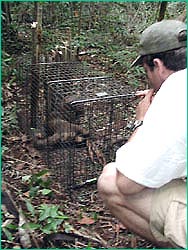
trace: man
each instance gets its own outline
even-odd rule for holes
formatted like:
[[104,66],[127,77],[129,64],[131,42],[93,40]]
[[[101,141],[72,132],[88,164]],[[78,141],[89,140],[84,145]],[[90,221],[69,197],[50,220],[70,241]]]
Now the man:
[[109,208],[112,214],[120,220],[126,227],[162,248],[168,247],[171,248],[186,247],[186,185],[185,180],[186,168],[186,72],[186,25],[182,22],[175,20],[164,20],[150,26],[142,33],[140,43],[140,55],[132,65],[143,65],[151,85],[151,89],[138,92],[138,96],[142,96],[142,99],[138,105],[136,111],[136,121],[133,126],[134,131],[128,142],[117,151],[115,162],[109,163],[104,167],[103,171],[98,180],[98,191],[105,203]]

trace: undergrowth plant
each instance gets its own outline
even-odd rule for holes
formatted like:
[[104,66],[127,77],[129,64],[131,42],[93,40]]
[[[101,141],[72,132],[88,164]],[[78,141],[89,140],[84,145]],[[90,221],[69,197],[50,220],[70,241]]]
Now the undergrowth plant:
[[28,222],[26,222],[23,226],[24,228],[28,228],[33,231],[38,230],[43,233],[48,234],[53,232],[57,232],[60,226],[64,221],[68,220],[69,217],[64,214],[60,209],[60,206],[58,205],[42,203],[38,205],[33,205],[33,200],[39,197],[48,196],[48,197],[53,195],[53,191],[50,187],[51,181],[49,177],[49,171],[44,169],[38,173],[31,175],[27,175],[22,178],[22,181],[27,184],[29,188],[28,192],[29,196],[29,198],[25,200],[25,203],[27,211],[25,213],[26,218]]
[[46,234],[57,232],[61,224],[68,219],[69,219],[69,217],[65,215],[61,210],[60,212],[60,206],[52,204],[42,204],[35,206],[28,200],[26,200],[26,203],[27,211],[25,214],[26,218],[27,216],[27,222],[23,226],[23,228],[27,229],[28,228],[32,231],[39,230],[39,232]]

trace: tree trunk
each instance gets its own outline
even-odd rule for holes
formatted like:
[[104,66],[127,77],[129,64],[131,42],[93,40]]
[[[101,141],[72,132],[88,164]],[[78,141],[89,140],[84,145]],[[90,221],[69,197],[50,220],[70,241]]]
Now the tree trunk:
[[50,11],[51,18],[52,26],[55,26],[56,19],[55,8],[56,3],[54,2],[50,2],[50,8],[51,6]]
[[[33,44],[32,51],[32,64],[36,64],[40,62],[40,58],[42,42],[42,3],[40,2],[34,2],[34,16],[36,23],[37,24],[33,26],[32,35],[32,46]],[[31,120],[31,126],[32,128],[36,128],[37,124],[37,119],[39,103],[39,97],[40,79],[39,75],[40,76],[39,67],[37,70],[37,66],[35,66],[31,71]]]
[[6,23],[7,25],[11,24],[11,19],[12,21],[11,17],[10,8],[10,3],[8,2],[3,1],[2,4],[2,11],[3,13],[2,14],[4,15],[5,19],[3,19],[3,23]]
[[80,36],[82,24],[82,8],[83,4],[84,3],[80,2],[79,10],[79,14],[78,27],[78,36]]
[[185,22],[186,18],[186,6],[184,10],[183,10],[182,14],[179,15],[177,19],[178,20],[184,22]]
[[34,2],[34,16],[36,23],[37,21],[36,26],[33,27],[32,36],[32,46],[33,44],[32,53],[33,57],[32,60],[32,64],[35,64],[39,62],[41,52],[42,40],[42,3],[36,2]]
[[160,21],[164,19],[165,14],[167,7],[168,2],[164,1],[163,0],[160,4],[159,14],[157,20],[158,21]]

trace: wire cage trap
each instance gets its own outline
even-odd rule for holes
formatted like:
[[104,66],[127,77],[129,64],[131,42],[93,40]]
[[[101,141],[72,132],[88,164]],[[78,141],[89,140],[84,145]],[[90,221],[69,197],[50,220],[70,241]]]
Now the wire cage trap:
[[121,82],[110,77],[94,76],[85,76],[80,78],[65,80],[55,80],[47,82],[43,97],[40,101],[41,107],[35,107],[38,112],[36,118],[35,125],[31,119],[31,124],[34,124],[33,131],[33,139],[35,147],[40,149],[52,173],[65,189],[70,189],[79,187],[97,178],[100,173],[103,166],[108,162],[114,160],[116,150],[127,140],[127,131],[126,127],[132,110],[130,104],[135,98],[134,94],[128,94],[127,86]]
[[41,63],[29,65],[22,65],[22,74],[23,72],[22,79],[23,77],[22,95],[26,98],[21,98],[18,102],[18,111],[19,109],[18,116],[19,124],[22,129],[25,133],[30,134],[30,128],[33,127],[35,128],[37,125],[37,117],[46,112],[42,109],[45,107],[46,93],[47,85],[49,81],[62,80],[73,79],[85,77],[102,76],[103,73],[95,71],[90,68],[85,64],[76,61],[74,62],[63,62],[45,63]]

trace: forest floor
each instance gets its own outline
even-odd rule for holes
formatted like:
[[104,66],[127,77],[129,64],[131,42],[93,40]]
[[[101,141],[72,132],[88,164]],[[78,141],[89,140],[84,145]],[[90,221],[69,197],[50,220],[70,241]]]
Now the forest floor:
[[[41,186],[44,182],[44,178],[52,180],[50,184],[50,195],[39,192],[30,197],[33,182],[24,181],[24,176],[29,178],[46,169],[48,169],[39,151],[33,147],[32,141],[23,133],[18,128],[9,133],[3,134],[2,142],[6,150],[3,154],[2,159],[2,198],[3,210],[2,225],[3,230],[2,239],[2,249],[25,248],[36,248],[40,249],[51,248],[135,248],[156,248],[151,243],[141,238],[134,234],[126,228],[116,219],[111,215],[109,211],[104,205],[98,194],[97,190],[96,183],[89,184],[82,187],[69,193],[62,189],[62,185],[51,177],[50,171],[38,178]],[[63,214],[69,217],[58,226],[57,231],[46,233],[40,229],[34,228],[29,230],[25,229],[21,230],[18,229],[22,219],[26,222],[31,221],[39,224],[37,217],[38,207],[42,204],[49,204],[58,205]],[[15,97],[16,85],[12,89],[4,88],[4,105],[11,107]],[[32,206],[28,205],[27,201],[31,201]],[[40,225],[45,222],[40,219]],[[22,217],[22,212],[26,215]]]

